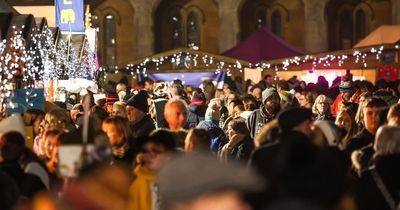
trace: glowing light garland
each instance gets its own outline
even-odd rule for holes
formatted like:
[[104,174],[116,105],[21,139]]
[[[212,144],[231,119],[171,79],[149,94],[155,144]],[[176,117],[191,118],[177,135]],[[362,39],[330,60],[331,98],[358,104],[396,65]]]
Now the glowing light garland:
[[[161,56],[157,58],[147,58],[141,63],[136,65],[132,64],[128,64],[124,69],[133,76],[141,73],[146,76],[146,73],[149,68],[155,69],[157,71],[159,70],[161,65],[170,63],[179,67],[184,67],[187,69],[191,69],[200,65],[207,67],[214,67],[216,73],[220,73],[222,71],[227,71],[229,74],[234,68],[240,72],[243,72],[243,68],[251,68],[263,71],[266,69],[272,69],[276,71],[283,70],[288,70],[293,66],[298,66],[307,63],[311,63],[311,72],[319,65],[322,65],[322,67],[329,68],[336,62],[339,67],[342,67],[346,61],[354,58],[354,63],[361,63],[364,68],[369,68],[366,59],[369,54],[375,55],[375,56],[378,61],[385,48],[382,46],[379,47],[373,47],[368,51],[362,52],[356,49],[351,53],[342,54],[342,55],[329,54],[322,56],[310,55],[306,55],[302,57],[294,57],[285,59],[277,63],[263,62],[254,64],[250,63],[247,66],[237,61],[233,63],[227,63],[223,61],[214,61],[213,57],[207,55],[201,56],[187,52],[179,52],[169,56]],[[106,67],[99,68],[100,71],[105,71],[104,77],[105,79],[107,73],[118,73],[120,68],[116,65],[113,70]],[[395,44],[395,49],[399,49],[399,46]]]
[[[12,96],[12,91],[16,88],[30,89],[35,87],[34,83],[40,81],[45,82],[52,80],[75,78],[86,78],[93,79],[96,69],[95,56],[86,42],[85,43],[82,56],[80,57],[79,49],[74,49],[69,42],[69,45],[62,38],[56,46],[54,41],[53,34],[50,29],[45,28],[41,31],[34,28],[30,34],[30,45],[26,47],[26,42],[22,35],[22,31],[17,31],[14,25],[12,35],[10,39],[0,40],[0,103],[4,105],[5,102],[11,108],[15,106],[4,100]],[[26,95],[27,99],[30,97],[29,90]],[[69,48],[69,56],[66,55]]]

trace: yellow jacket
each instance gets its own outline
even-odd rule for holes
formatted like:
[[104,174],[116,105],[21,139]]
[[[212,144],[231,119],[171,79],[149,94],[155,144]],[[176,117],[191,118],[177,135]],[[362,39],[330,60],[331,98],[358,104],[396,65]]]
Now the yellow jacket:
[[131,185],[129,191],[129,201],[128,210],[152,210],[152,193],[150,185],[154,182],[156,178],[156,174],[151,170],[145,166],[141,165],[139,165],[134,169],[135,179]]

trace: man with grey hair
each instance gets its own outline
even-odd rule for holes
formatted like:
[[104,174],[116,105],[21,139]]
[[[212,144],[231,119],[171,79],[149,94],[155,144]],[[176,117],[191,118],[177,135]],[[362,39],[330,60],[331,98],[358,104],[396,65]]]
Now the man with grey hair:
[[178,146],[183,148],[185,139],[187,134],[187,130],[185,130],[185,126],[186,122],[188,109],[187,106],[186,102],[181,99],[175,99],[170,99],[166,104],[164,110],[164,117],[168,125],[169,131],[173,132],[176,142]]
[[276,114],[280,111],[280,98],[278,93],[275,88],[266,88],[262,93],[262,104],[259,109],[254,110],[247,119],[246,125],[250,132],[250,136],[254,139],[259,132],[261,128],[262,127],[268,122],[275,118]]

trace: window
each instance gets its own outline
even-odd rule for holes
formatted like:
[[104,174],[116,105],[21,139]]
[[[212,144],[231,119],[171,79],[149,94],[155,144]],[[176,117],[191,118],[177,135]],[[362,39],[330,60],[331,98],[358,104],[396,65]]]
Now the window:
[[351,48],[353,44],[353,39],[352,41],[353,35],[353,27],[352,14],[350,11],[346,10],[340,14],[339,35],[339,37],[340,45],[342,49],[349,49]]
[[104,27],[104,60],[106,65],[111,66],[115,66],[116,62],[116,27],[115,18],[113,15],[109,14],[105,16]]
[[361,9],[359,9],[356,13],[355,20],[356,28],[355,35],[355,39],[357,42],[364,38],[366,35],[366,16],[365,12]]
[[280,13],[278,12],[280,11],[275,11],[272,13],[271,20],[271,31],[275,34],[279,36],[282,36],[282,18]]
[[256,25],[257,29],[261,28],[266,27],[266,9],[261,10],[257,11],[256,20]]
[[180,14],[177,10],[172,16],[173,34],[172,33],[173,44],[173,48],[179,48],[184,47],[184,41],[183,30],[182,19]]
[[188,43],[187,43],[189,48],[198,49],[200,45],[200,36],[198,24],[198,20],[196,15],[194,12],[190,12],[187,18],[187,32],[188,40],[187,38]]

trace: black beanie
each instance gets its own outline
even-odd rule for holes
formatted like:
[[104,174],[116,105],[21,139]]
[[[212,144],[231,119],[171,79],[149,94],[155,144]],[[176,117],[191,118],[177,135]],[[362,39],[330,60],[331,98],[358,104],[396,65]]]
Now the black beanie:
[[127,101],[127,105],[132,106],[142,111],[147,114],[149,110],[148,109],[148,100],[147,102],[148,95],[146,91],[144,90],[140,90],[137,94],[133,96]]
[[305,108],[301,108],[295,107],[294,108],[290,108],[283,110],[279,113],[277,117],[279,126],[283,131],[287,131],[291,130],[298,125],[307,120],[311,120],[313,116],[311,110]]

